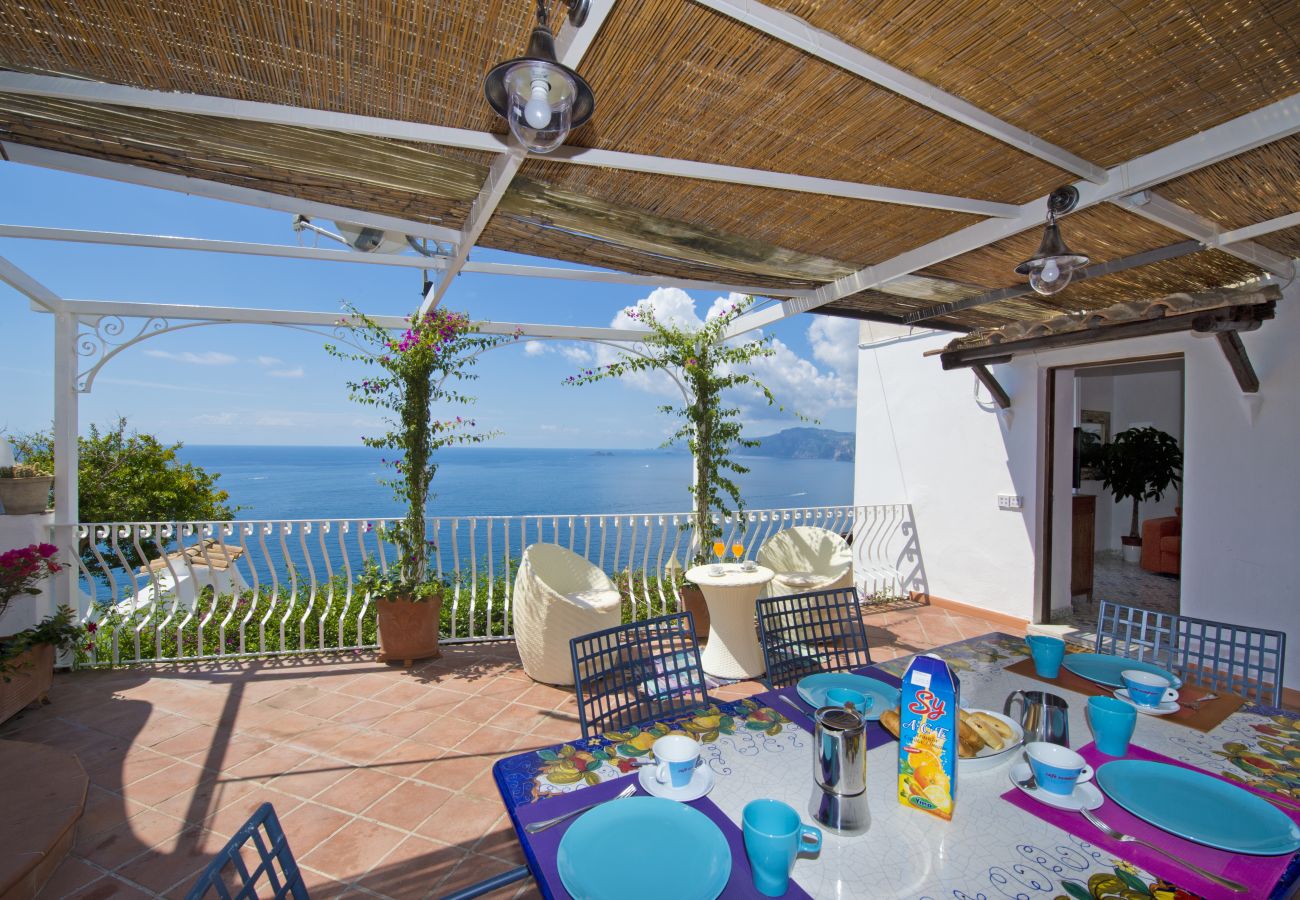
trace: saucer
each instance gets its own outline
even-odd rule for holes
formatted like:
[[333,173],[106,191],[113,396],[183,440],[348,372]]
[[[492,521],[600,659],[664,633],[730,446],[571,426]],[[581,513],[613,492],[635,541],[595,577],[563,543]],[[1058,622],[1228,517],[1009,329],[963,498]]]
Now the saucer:
[[1179,710],[1180,706],[1177,700],[1165,701],[1155,707],[1144,706],[1133,701],[1125,687],[1114,690],[1114,695],[1119,699],[1131,705],[1139,712],[1149,715],[1162,716],[1169,715]]
[[1038,801],[1057,808],[1073,811],[1084,809],[1092,810],[1101,806],[1104,801],[1103,793],[1090,781],[1077,783],[1072,794],[1067,796],[1053,794],[1040,789],[1029,790],[1020,783],[1029,779],[1031,772],[1029,765],[1019,761],[1010,767],[1009,774],[1014,785],[1023,792]]
[[685,787],[675,788],[668,784],[661,784],[655,777],[655,765],[641,767],[638,773],[638,780],[641,787],[651,795],[681,802],[691,801],[704,796],[713,788],[716,782],[716,775],[708,765],[704,764],[695,769],[691,780]]

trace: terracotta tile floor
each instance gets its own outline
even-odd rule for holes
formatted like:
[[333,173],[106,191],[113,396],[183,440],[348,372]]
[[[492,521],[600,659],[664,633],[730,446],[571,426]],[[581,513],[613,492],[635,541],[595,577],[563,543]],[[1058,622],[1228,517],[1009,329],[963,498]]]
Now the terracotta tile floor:
[[[446,646],[443,658],[405,671],[362,659],[293,658],[148,670],[86,671],[57,676],[51,705],[25,713],[0,727],[0,738],[45,742],[76,751],[92,782],[73,851],[40,896],[93,898],[181,896],[213,854],[261,802],[272,801],[306,876],[312,897],[437,897],[524,862],[491,776],[490,767],[497,757],[578,737],[572,692],[534,683],[523,674],[513,643]],[[911,602],[874,606],[866,616],[874,659],[882,661],[1003,628],[986,621]],[[716,689],[719,699],[737,699],[762,689],[752,681]],[[530,881],[517,894],[537,895]]]

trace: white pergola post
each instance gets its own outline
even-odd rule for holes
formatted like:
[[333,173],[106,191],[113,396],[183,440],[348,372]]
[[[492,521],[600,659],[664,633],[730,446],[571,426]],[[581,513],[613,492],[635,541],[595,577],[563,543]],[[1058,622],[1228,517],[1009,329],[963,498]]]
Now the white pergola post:
[[75,313],[58,311],[55,315],[54,379],[54,544],[60,548],[59,560],[66,567],[55,575],[52,594],[55,606],[66,604],[79,613],[77,590],[77,562],[79,554],[77,531],[79,516],[78,498],[79,470],[79,400],[77,388],[77,361],[76,344],[79,320]]

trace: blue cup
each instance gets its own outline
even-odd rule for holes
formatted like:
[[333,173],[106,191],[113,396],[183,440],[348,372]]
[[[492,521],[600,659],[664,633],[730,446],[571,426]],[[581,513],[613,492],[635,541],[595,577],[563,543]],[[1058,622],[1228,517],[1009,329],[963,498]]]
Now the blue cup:
[[1026,637],[1036,672],[1040,677],[1053,679],[1058,677],[1065,652],[1065,642],[1059,638],[1044,636],[1032,635]]
[[656,740],[651,747],[656,761],[655,778],[661,784],[670,785],[674,788],[684,788],[690,784],[700,755],[700,744],[691,737],[680,735],[667,735]]
[[1172,687],[1168,679],[1160,675],[1140,670],[1123,670],[1121,676],[1130,698],[1137,704],[1150,708],[1157,707],[1163,702],[1177,700],[1179,694]]
[[1068,796],[1072,794],[1078,782],[1091,780],[1094,771],[1077,752],[1058,744],[1043,742],[1031,742],[1025,746],[1025,752],[1039,788],[1055,795]]
[[821,849],[822,833],[817,827],[804,825],[795,809],[782,802],[768,799],[750,801],[743,809],[742,820],[744,841],[751,868],[755,888],[765,896],[778,897],[788,892],[790,872],[799,853],[815,854]]
[[851,702],[857,712],[864,713],[872,706],[873,699],[864,695],[858,691],[846,688],[833,688],[826,691],[825,697],[827,704],[843,707]]
[[1123,756],[1127,753],[1136,726],[1137,712],[1131,705],[1111,697],[1096,696],[1089,698],[1086,716],[1093,732],[1095,745],[1100,752],[1110,756]]

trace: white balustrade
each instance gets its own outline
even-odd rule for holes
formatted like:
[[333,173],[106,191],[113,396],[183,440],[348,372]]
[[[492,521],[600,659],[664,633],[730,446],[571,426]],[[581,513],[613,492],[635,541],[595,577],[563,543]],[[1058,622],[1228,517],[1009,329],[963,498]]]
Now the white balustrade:
[[[89,523],[78,526],[78,596],[80,616],[94,629],[84,665],[368,650],[376,645],[374,600],[354,585],[369,559],[385,571],[396,562],[395,548],[379,536],[395,519],[299,519],[142,523]],[[643,619],[677,610],[676,585],[694,542],[694,515],[687,513],[440,517],[428,519],[431,574],[446,585],[442,632],[443,642],[503,640],[512,638],[510,606],[516,564],[524,547],[537,542],[554,542],[581,554],[611,575],[623,593],[626,619]],[[726,544],[741,543],[750,559],[769,536],[792,525],[814,525],[852,536],[855,583],[863,595],[900,595],[924,581],[909,505],[842,506],[745,511],[743,531],[736,516],[718,519]]]

